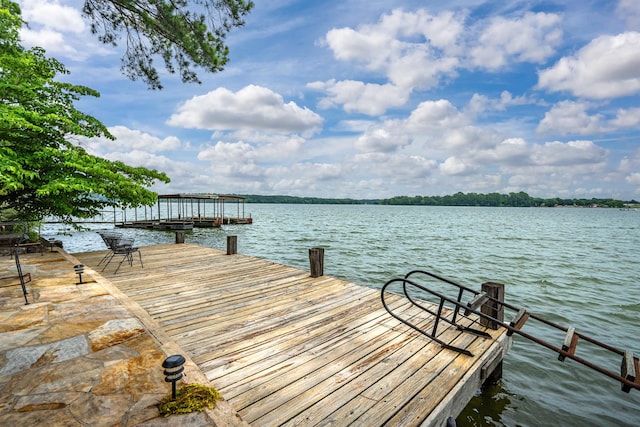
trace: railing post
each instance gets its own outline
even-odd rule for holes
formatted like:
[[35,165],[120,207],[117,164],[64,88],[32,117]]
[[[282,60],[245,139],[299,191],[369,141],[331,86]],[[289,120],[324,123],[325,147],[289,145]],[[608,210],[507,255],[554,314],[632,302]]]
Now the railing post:
[[237,254],[237,236],[233,235],[234,236],[227,236],[227,255],[230,255]]
[[[487,296],[501,302],[504,302],[505,292],[505,288],[504,284],[490,282],[482,283],[481,289]],[[489,300],[481,306],[481,312],[494,318],[501,322],[504,322],[504,306],[491,300]],[[482,326],[495,330],[499,327],[496,323],[481,317],[480,322]]]
[[[504,284],[491,282],[487,282],[482,284],[481,288],[488,296],[501,302],[505,302],[505,288]],[[504,322],[504,306],[492,300],[489,300],[481,306],[481,312],[488,315],[501,322]],[[500,356],[499,362],[496,362],[495,366],[488,367],[491,371],[486,373],[486,376],[483,385],[498,383],[501,379],[503,374],[503,367],[502,356]],[[481,325],[494,330],[498,329],[499,327],[496,323],[487,319],[481,318],[480,321]]]
[[178,244],[182,244],[185,242],[184,237],[184,231],[176,231],[175,238],[175,243]]
[[315,278],[323,276],[324,256],[324,248],[309,248],[310,273],[311,277]]

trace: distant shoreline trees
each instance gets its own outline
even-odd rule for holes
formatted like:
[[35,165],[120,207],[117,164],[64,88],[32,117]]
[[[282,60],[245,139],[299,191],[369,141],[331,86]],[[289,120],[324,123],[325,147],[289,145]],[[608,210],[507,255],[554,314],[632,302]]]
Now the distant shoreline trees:
[[407,197],[403,196],[382,200],[380,204],[397,205],[467,206],[508,207],[548,207],[563,206],[594,207],[592,206],[605,207],[620,208],[625,205],[625,201],[610,199],[584,199],[572,198],[568,199],[558,198],[534,198],[523,192],[505,194],[495,193],[484,194],[459,192],[453,195],[439,196],[423,196]]
[[636,200],[625,201],[603,198],[580,199],[576,198],[534,198],[523,192],[505,194],[495,193],[482,194],[476,193],[465,193],[459,192],[453,195],[437,196],[398,196],[387,199],[353,199],[345,198],[341,199],[329,198],[281,196],[243,195],[248,203],[280,203],[303,204],[366,204],[389,205],[436,206],[469,206],[492,207],[552,207],[561,206],[621,208],[628,204],[638,204]]

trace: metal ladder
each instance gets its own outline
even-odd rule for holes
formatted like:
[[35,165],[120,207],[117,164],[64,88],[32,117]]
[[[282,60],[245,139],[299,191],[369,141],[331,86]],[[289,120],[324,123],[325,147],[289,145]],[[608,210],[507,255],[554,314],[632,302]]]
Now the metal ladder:
[[[473,355],[469,350],[446,343],[438,338],[438,328],[444,321],[464,333],[471,333],[483,338],[492,338],[485,330],[476,329],[476,325],[493,329],[506,328],[508,337],[516,334],[557,353],[559,361],[563,361],[568,358],[599,372],[621,383],[621,390],[628,393],[632,389],[640,389],[639,360],[631,351],[624,351],[577,332],[575,328],[560,325],[538,316],[523,308],[515,306],[437,275],[423,270],[413,270],[401,278],[395,278],[386,282],[381,290],[381,301],[388,313],[396,319],[438,343],[444,348],[472,357]],[[433,326],[427,330],[395,313],[385,299],[389,286],[402,285],[402,292],[412,305],[433,316]],[[621,357],[620,373],[614,372],[577,355],[576,350],[580,341],[587,342],[612,353],[614,357]],[[539,322],[542,326],[565,332],[564,340],[561,345],[548,342],[522,330],[526,323],[532,320]],[[435,279],[457,289],[457,297],[450,297],[417,282],[415,278],[419,276]],[[427,307],[426,303],[420,300],[419,290],[438,299],[437,307]],[[513,318],[508,322],[498,319],[494,313],[505,309],[515,313]],[[463,318],[468,325],[464,325],[460,323]],[[467,302],[462,302],[465,297],[470,298]]]

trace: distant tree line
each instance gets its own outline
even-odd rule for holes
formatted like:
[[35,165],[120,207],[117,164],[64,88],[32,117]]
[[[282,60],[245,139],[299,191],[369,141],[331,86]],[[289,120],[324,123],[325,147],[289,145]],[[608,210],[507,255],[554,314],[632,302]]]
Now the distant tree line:
[[449,206],[474,206],[497,207],[545,207],[566,206],[587,207],[596,206],[600,207],[621,208],[628,204],[638,204],[636,200],[624,201],[606,198],[602,199],[597,198],[585,199],[572,198],[568,199],[558,198],[534,198],[523,192],[505,194],[495,193],[484,194],[459,192],[453,195],[437,196],[398,196],[387,199],[355,199],[343,198],[339,199],[331,198],[282,196],[243,195],[248,203],[283,203],[306,204],[364,204],[397,205]]
[[494,193],[484,194],[459,192],[453,195],[437,196],[413,196],[415,197],[402,196],[381,200],[380,203],[390,205],[420,205],[443,206],[469,206],[514,207],[542,207],[569,206],[588,207],[593,206],[619,208],[623,207],[627,203],[633,203],[633,201],[629,202],[611,199],[601,199],[595,198],[587,199],[569,198],[571,199],[555,198],[534,198],[523,192],[504,194]]

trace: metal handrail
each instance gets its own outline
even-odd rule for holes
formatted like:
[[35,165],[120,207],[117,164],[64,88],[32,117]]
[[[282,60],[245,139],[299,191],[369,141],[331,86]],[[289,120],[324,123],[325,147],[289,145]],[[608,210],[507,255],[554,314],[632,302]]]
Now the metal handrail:
[[[458,312],[458,307],[462,307],[461,303],[438,292],[427,288],[415,282],[405,278],[396,278],[386,282],[381,291],[381,298],[384,308],[395,318],[401,322],[435,341],[444,347],[472,357],[474,356],[469,350],[463,349],[444,342],[437,337],[437,329],[441,320],[454,326],[459,330],[472,333],[485,338],[491,338],[491,335],[483,331],[476,330],[456,323],[454,320],[450,320],[442,316],[442,312],[444,307],[444,303],[447,302],[455,305]],[[385,292],[387,287],[398,282],[402,283],[403,292],[405,296],[413,305],[430,314],[436,316],[431,334],[425,331],[418,326],[404,319],[395,313],[390,308],[385,300]],[[438,310],[435,312],[421,304],[409,295],[406,285],[410,285],[423,291],[431,294],[439,298]],[[481,313],[481,316],[485,317],[490,320],[490,317]]]
[[[576,344],[571,348],[559,347],[521,330],[527,319],[533,319],[553,328],[563,331],[568,332],[570,328],[545,319],[524,309],[486,295],[484,297],[493,304],[515,311],[517,315],[510,323],[500,320],[475,308],[463,303],[462,299],[465,292],[471,293],[475,298],[480,292],[424,270],[413,270],[401,278],[395,278],[386,282],[381,290],[381,300],[384,307],[390,315],[406,325],[435,341],[445,348],[456,351],[469,356],[474,356],[469,350],[454,346],[437,338],[437,328],[441,320],[454,326],[459,330],[476,334],[483,337],[492,338],[489,334],[458,324],[456,320],[461,310],[465,310],[464,316],[474,322],[478,321],[467,316],[472,313],[479,318],[485,319],[498,327],[506,328],[508,336],[516,334],[557,353],[560,361],[569,358],[621,383],[623,391],[628,392],[631,388],[640,389],[640,380],[637,376],[639,362],[637,357],[633,357],[629,362],[635,369],[636,375],[623,376],[593,363],[579,356],[575,355],[574,351],[578,341],[582,340],[617,354],[626,358],[629,353],[572,330]],[[413,305],[435,317],[431,334],[393,312],[385,300],[385,295],[388,287],[395,283],[402,283],[402,288],[404,295]],[[423,274],[458,288],[457,298],[454,299],[426,287],[409,278],[418,274]],[[408,285],[439,298],[437,311],[427,308],[411,296],[407,289]],[[445,302],[455,307],[451,321],[442,315]],[[524,313],[526,317],[522,322],[517,322],[516,318],[521,318]]]

